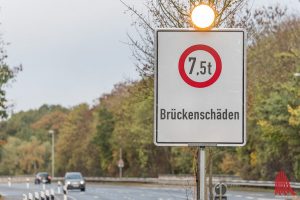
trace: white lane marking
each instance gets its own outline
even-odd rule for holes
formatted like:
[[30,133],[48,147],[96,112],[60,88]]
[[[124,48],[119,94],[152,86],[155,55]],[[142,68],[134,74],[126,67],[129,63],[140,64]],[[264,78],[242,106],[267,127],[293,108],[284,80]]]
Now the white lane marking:
[[257,196],[261,196],[259,197],[265,196],[263,194],[256,193],[251,195]]
[[240,198],[243,196],[241,195],[235,195],[235,197]]
[[98,196],[94,196],[95,200],[96,199],[100,198]]
[[254,197],[248,196],[245,198],[250,199],[254,199]]
[[76,198],[69,195],[68,196],[67,194],[68,198],[74,199],[72,200],[78,200]]

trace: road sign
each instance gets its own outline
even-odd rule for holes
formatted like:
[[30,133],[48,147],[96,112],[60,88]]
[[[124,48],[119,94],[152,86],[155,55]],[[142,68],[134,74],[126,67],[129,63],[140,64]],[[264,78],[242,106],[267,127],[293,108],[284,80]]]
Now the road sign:
[[222,146],[241,146],[246,143],[245,120],[245,114],[246,96],[245,87],[246,83],[245,50],[245,39],[246,35],[244,31],[240,29],[220,29],[208,31],[201,31],[189,29],[158,29],[156,32],[156,58],[155,81],[155,117],[154,140],[155,144],[161,146],[209,146],[213,145]]
[[124,163],[123,159],[120,159],[118,162],[118,166],[119,168],[123,168],[124,167]]
[[227,191],[227,186],[223,183],[220,183],[216,184],[215,188],[215,192],[217,195],[221,195],[224,196]]

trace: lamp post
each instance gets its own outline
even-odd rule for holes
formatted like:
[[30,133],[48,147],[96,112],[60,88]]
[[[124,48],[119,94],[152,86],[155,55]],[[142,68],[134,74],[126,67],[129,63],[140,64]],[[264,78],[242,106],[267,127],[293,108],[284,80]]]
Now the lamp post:
[[54,148],[54,131],[53,130],[49,130],[49,134],[53,135],[52,136],[52,169],[51,167],[52,171],[52,177],[53,179],[55,174],[54,173],[55,163]]

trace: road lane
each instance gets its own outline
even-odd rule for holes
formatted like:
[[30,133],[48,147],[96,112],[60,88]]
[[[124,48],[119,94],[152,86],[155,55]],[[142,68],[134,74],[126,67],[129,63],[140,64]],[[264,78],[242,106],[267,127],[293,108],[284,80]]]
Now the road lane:
[[[94,199],[113,200],[186,200],[190,200],[194,199],[193,194],[194,188],[175,187],[171,186],[166,187],[154,186],[138,186],[126,185],[128,186],[101,184],[91,184],[87,186],[87,192],[71,191],[70,190],[69,195],[70,199],[75,200],[90,200]],[[275,198],[273,192],[258,192],[236,191],[229,191],[227,194],[229,200],[243,200],[247,199],[252,200],[266,200],[285,199],[283,198]]]
[[[4,195],[5,200],[20,200],[22,199],[22,195],[25,194],[31,193],[34,195],[35,192],[38,192],[43,191],[43,187],[42,183],[41,185],[30,184],[30,186],[28,189],[25,183],[12,183],[11,187],[7,187],[9,186],[6,184],[0,184],[0,193],[3,197]],[[45,186],[46,190],[48,190],[53,189],[57,195],[57,185],[55,184],[46,184]],[[57,200],[62,200],[61,195],[58,195],[58,196]]]
[[[187,199],[186,190],[181,188],[164,188],[141,186],[135,186],[129,185],[125,186],[115,185],[109,185],[104,184],[104,185],[87,185],[87,191],[85,192],[70,191],[69,194],[70,197],[77,200],[95,199],[112,200],[132,200],[136,199],[141,200],[150,200],[157,199],[166,200],[183,199]],[[192,196],[190,194],[189,199],[192,199]]]
[[[87,184],[86,191],[84,192],[73,190],[75,191],[68,191],[68,199],[71,200],[138,200],[193,200],[194,188],[190,187],[167,186],[149,185],[131,185],[97,184]],[[33,193],[42,191],[43,189],[42,185],[35,185],[31,184],[29,189],[26,188],[26,184],[25,183],[21,184],[13,184],[11,188],[6,184],[0,184],[0,193],[5,196],[5,200],[22,200],[22,194],[24,193],[28,194],[29,192]],[[237,191],[231,191],[229,190],[227,194],[229,200],[266,200],[285,199],[283,198],[275,198],[273,192],[259,192]],[[46,185],[46,189],[53,189],[57,192],[57,184],[52,184],[50,185]],[[57,199],[58,200],[62,200],[61,194]]]

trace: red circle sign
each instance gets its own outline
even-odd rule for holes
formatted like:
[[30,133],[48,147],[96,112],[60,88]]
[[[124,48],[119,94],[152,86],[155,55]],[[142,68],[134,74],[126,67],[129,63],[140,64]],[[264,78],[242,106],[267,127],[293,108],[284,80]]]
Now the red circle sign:
[[[188,48],[184,51],[180,57],[178,66],[179,68],[179,72],[182,78],[185,82],[191,86],[198,88],[204,88],[209,86],[216,82],[220,75],[222,70],[222,64],[221,59],[218,53],[213,48],[206,45],[198,44],[200,45],[194,45]],[[185,61],[188,55],[195,51],[199,51],[197,50],[205,51],[212,55],[215,61],[216,67],[215,73],[207,80],[202,82],[198,82],[193,80],[187,75],[185,70],[184,67]]]

